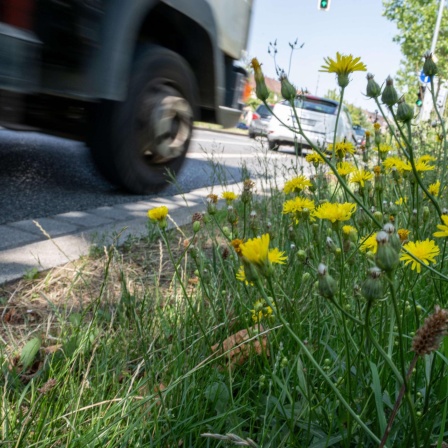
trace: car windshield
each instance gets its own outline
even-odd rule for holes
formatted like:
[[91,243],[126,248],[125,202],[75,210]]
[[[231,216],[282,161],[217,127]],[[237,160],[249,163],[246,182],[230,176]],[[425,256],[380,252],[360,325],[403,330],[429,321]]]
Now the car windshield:
[[[298,108],[316,112],[327,114],[332,114],[332,115],[336,114],[337,109],[338,105],[334,102],[319,98],[301,97],[297,97],[294,103],[295,107]],[[289,104],[286,100],[284,103]]]
[[354,130],[356,134],[360,136],[364,136],[365,134],[365,130],[361,128],[355,128]]

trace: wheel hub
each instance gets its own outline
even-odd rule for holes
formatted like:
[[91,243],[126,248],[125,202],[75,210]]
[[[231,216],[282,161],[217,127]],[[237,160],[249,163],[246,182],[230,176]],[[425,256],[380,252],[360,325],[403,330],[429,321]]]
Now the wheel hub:
[[168,160],[181,156],[185,150],[185,146],[191,136],[193,117],[193,111],[189,103],[184,98],[180,97],[178,92],[170,88],[166,88],[166,90],[149,98],[145,108],[148,115],[146,123],[147,129],[143,137],[142,148],[143,156],[152,156],[152,163],[162,163]]

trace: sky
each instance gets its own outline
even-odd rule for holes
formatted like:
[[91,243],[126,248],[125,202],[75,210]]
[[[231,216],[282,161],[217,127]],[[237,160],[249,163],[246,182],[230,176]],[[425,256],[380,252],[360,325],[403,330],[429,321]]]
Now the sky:
[[382,0],[331,0],[329,12],[319,11],[317,7],[318,0],[254,0],[251,27],[249,33],[247,53],[250,58],[257,57],[260,62],[265,76],[276,78],[273,56],[268,54],[269,43],[277,40],[277,65],[287,72],[291,53],[289,44],[298,39],[298,46],[304,43],[303,47],[293,52],[289,79],[297,88],[307,88],[310,93],[323,97],[329,90],[338,88],[334,74],[319,72],[326,56],[335,59],[336,53],[351,54],[355,57],[360,57],[367,67],[366,72],[356,72],[351,75],[351,81],[344,93],[344,97],[347,102],[372,112],[376,109],[374,101],[363,96],[366,86],[366,74],[369,72],[375,75],[375,80],[381,85],[390,74],[393,78],[399,67],[402,57],[399,45],[392,40],[397,33],[396,25],[382,16]]

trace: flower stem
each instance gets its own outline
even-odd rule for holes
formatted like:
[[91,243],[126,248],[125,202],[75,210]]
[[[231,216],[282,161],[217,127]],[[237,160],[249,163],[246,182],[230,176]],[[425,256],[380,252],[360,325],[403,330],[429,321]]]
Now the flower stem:
[[[277,316],[287,331],[300,347],[313,366],[320,374],[335,394],[343,406],[358,424],[371,438],[376,443],[380,443],[380,439],[375,435],[361,419],[360,417],[352,408],[342,395],[334,383],[327,375],[303,342],[295,332],[291,329],[289,324],[282,315],[279,309],[277,309]],[[274,307],[274,304],[267,294],[260,280],[258,279],[256,284],[265,301],[269,306]]]

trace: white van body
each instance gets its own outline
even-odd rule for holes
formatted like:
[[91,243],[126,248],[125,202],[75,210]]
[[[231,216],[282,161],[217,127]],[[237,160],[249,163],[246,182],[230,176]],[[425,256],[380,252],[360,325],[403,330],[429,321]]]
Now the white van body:
[[[334,141],[334,137],[336,120],[339,103],[334,100],[308,95],[299,95],[295,101],[295,109],[305,135],[312,144],[324,149]],[[297,141],[298,147],[310,147],[310,144],[304,136],[300,135],[290,128],[298,129],[297,122],[294,111],[289,102],[285,100],[275,105],[273,110],[274,114],[269,124],[267,137],[269,142],[269,149],[276,150],[280,144],[285,144],[294,145]],[[346,107],[343,106],[339,118],[336,133],[336,141],[346,140],[356,144],[351,117]]]

